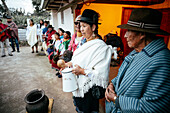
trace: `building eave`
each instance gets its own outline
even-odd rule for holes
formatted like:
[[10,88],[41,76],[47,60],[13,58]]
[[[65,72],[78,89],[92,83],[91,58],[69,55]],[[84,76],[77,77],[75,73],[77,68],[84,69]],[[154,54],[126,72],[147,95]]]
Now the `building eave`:
[[136,5],[140,5],[145,6],[150,5],[163,3],[166,0],[41,0],[41,9],[52,10],[58,10],[56,11],[60,12],[66,9],[71,7],[75,7],[77,4],[88,3],[96,3],[111,4],[121,4]]

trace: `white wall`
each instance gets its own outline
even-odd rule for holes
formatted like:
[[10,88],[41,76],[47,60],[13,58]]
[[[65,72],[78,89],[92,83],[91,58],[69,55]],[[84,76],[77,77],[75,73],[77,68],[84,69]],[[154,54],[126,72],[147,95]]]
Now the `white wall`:
[[70,31],[72,36],[74,32],[74,21],[73,14],[71,10],[71,8],[69,8],[63,11],[64,15],[64,24],[61,23],[61,13],[60,11],[57,15],[57,19],[58,23],[56,24],[58,24],[58,28],[62,28],[66,31]]
[[58,28],[58,24],[57,20],[58,22],[57,15],[57,10],[51,10],[51,18],[50,23],[54,28],[56,31]]

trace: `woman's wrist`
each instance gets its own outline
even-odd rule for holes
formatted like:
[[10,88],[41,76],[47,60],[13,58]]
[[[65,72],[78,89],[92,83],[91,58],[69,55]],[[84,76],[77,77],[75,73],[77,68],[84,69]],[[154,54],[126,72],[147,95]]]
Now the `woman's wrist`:
[[81,68],[81,73],[82,75],[86,75],[86,74],[83,68]]
[[113,102],[114,104],[117,98],[117,94],[115,97],[114,95]]

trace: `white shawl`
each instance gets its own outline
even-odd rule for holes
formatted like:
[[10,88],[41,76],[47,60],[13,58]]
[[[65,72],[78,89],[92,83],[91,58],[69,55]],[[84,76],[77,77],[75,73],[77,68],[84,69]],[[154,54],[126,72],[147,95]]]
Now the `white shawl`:
[[26,38],[27,40],[29,45],[32,47],[36,44],[38,40],[37,39],[37,26],[35,25],[31,26],[33,27],[29,26],[27,28],[26,34]]
[[80,66],[81,68],[85,69],[86,74],[91,76],[80,75],[78,76],[77,77],[78,86],[79,88],[77,90],[73,92],[73,96],[78,97],[84,97],[84,94],[94,85],[100,86],[104,88],[106,88],[108,84],[109,80],[110,63],[112,54],[112,47],[107,45],[103,41],[99,39],[94,39],[96,40],[92,40],[85,43],[79,48],[74,52],[71,62],[73,63],[73,67],[76,64]]

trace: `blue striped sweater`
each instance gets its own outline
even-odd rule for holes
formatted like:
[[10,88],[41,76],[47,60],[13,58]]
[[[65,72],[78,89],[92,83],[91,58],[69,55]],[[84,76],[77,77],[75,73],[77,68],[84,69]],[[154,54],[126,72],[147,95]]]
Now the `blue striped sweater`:
[[[120,108],[116,109],[115,105],[112,101],[111,103],[107,102],[106,103],[106,113],[114,113],[119,112],[132,113],[136,113],[140,112],[145,113],[166,113],[170,112],[170,52],[167,48],[165,44],[163,39],[159,39],[153,41],[146,46],[142,51],[138,53],[134,51],[133,51],[127,56],[119,69],[119,71],[117,77],[112,80],[112,84],[113,83],[115,87],[115,91],[119,97],[119,102]],[[127,64],[131,63],[129,66]],[[123,71],[126,70],[126,72]]]

